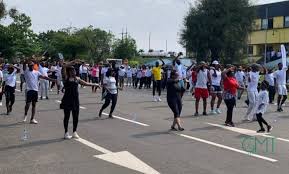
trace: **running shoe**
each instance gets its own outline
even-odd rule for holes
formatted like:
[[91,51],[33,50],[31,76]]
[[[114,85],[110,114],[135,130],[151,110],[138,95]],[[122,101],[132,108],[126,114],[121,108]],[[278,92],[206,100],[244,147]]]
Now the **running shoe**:
[[161,102],[162,101],[160,97],[158,97],[158,102]]
[[221,114],[222,113],[220,109],[218,108],[214,111],[218,114]]
[[195,116],[199,116],[199,113],[197,112],[193,115]]
[[23,122],[25,123],[27,120],[27,116],[24,116]]
[[157,102],[158,101],[156,97],[154,95],[153,100],[155,102]]
[[38,124],[38,121],[36,119],[32,119],[30,122],[30,124]]
[[64,139],[65,139],[69,140],[70,138],[71,140],[72,136],[70,136],[68,132],[66,134],[65,132]]
[[214,110],[211,110],[210,114],[212,115],[216,115],[218,113]]
[[177,129],[176,128],[171,126],[171,129],[169,130],[173,131],[177,131]]
[[74,132],[72,136],[72,138],[77,139],[79,139],[80,138],[78,134],[76,133],[78,132]]
[[179,127],[181,128],[178,128],[179,131],[184,131],[186,129]]
[[258,130],[257,133],[264,133],[265,131],[264,127],[263,129]]
[[207,116],[207,113],[205,112],[203,112],[203,116]]
[[4,103],[0,102],[0,106],[4,105],[2,104]]
[[267,131],[268,133],[272,131],[273,127],[270,125],[267,126]]

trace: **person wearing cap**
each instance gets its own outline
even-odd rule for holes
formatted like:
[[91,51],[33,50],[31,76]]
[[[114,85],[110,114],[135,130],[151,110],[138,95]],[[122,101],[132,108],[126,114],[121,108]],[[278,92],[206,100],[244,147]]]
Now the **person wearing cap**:
[[248,82],[247,91],[248,95],[249,105],[247,112],[245,116],[244,121],[252,121],[256,120],[256,116],[254,112],[254,110],[256,103],[256,99],[258,95],[258,84],[260,76],[259,69],[259,65],[255,64],[253,64],[252,67],[252,72],[251,70],[248,74]]
[[[211,78],[212,82],[211,93],[212,98],[211,99],[211,114],[215,115],[216,114],[221,114],[220,106],[222,102],[222,91],[221,84],[222,76],[222,72],[220,68],[220,65],[218,61],[213,61],[212,64],[213,66],[211,70],[210,71]],[[215,101],[217,97],[218,99],[216,109],[214,109]]]
[[195,112],[194,116],[198,116],[199,114],[199,104],[201,97],[203,100],[203,115],[207,115],[206,109],[207,107],[207,98],[209,97],[209,93],[208,88],[210,89],[211,81],[211,77],[209,71],[208,71],[206,63],[202,61],[198,67],[196,68],[197,76],[197,80],[195,88],[195,96],[196,100],[195,105]]
[[[237,68],[237,72],[235,73],[235,77],[239,85],[240,86],[244,88],[245,88],[245,79],[246,77],[244,72],[242,68],[242,66],[240,66]],[[244,89],[238,89],[238,93],[237,97],[239,101],[240,100],[244,92]]]
[[274,75],[276,88],[278,92],[277,107],[277,111],[279,112],[283,112],[282,106],[285,102],[287,98],[287,94],[286,79],[286,74],[287,68],[285,65],[284,67],[282,63],[279,63],[278,66],[278,70],[274,72]]

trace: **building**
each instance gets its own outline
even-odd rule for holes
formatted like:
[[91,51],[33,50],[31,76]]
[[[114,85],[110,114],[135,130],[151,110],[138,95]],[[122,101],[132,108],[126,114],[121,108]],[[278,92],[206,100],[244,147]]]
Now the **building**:
[[[267,62],[278,59],[280,56],[280,45],[283,44],[286,46],[287,51],[289,48],[289,1],[280,2],[256,6],[257,13],[257,17],[254,24],[254,29],[249,36],[248,41],[248,53],[250,57],[256,60],[262,58],[267,60]],[[266,56],[265,54],[266,51]]]

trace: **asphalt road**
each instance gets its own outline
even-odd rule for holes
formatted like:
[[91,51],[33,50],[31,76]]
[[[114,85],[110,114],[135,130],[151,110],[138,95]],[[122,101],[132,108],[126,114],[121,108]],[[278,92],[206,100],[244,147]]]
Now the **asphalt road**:
[[[243,101],[238,101],[233,118],[236,124],[236,129],[227,129],[222,127],[225,117],[225,105],[221,107],[223,113],[219,115],[193,117],[194,109],[194,101],[187,93],[184,98],[182,117],[184,132],[169,132],[173,116],[166,103],[164,93],[161,102],[152,102],[151,91],[146,89],[141,90],[128,88],[120,92],[117,107],[114,114],[118,118],[112,119],[107,119],[105,114],[101,119],[97,119],[98,112],[102,104],[100,100],[100,91],[96,94],[90,93],[90,88],[80,89],[80,98],[81,104],[78,130],[81,140],[63,140],[64,129],[62,124],[63,116],[63,111],[59,109],[59,101],[62,95],[56,95],[54,91],[50,95],[50,99],[38,102],[36,118],[40,123],[36,125],[27,125],[29,136],[28,141],[20,141],[25,126],[22,122],[25,101],[22,93],[16,91],[16,102],[11,115],[7,116],[3,114],[0,117],[0,173],[23,174],[121,174],[148,173],[177,174],[241,174],[245,173],[266,174],[284,174],[289,172],[289,138],[288,131],[289,120],[288,107],[284,107],[285,112],[277,114],[275,105],[271,105],[265,118],[275,127],[270,135],[255,135],[253,131],[259,128],[257,122],[243,123],[242,120],[246,111],[246,107]],[[0,112],[6,113],[5,106],[1,106]],[[72,130],[72,122],[70,122],[70,133]],[[110,112],[106,109],[105,113]]]

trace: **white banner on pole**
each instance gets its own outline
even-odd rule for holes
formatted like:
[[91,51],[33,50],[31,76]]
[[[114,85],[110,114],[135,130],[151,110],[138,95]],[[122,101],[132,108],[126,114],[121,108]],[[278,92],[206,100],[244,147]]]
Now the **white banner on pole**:
[[282,61],[283,67],[287,67],[287,63],[286,50],[284,45],[282,43],[281,47],[282,59]]

